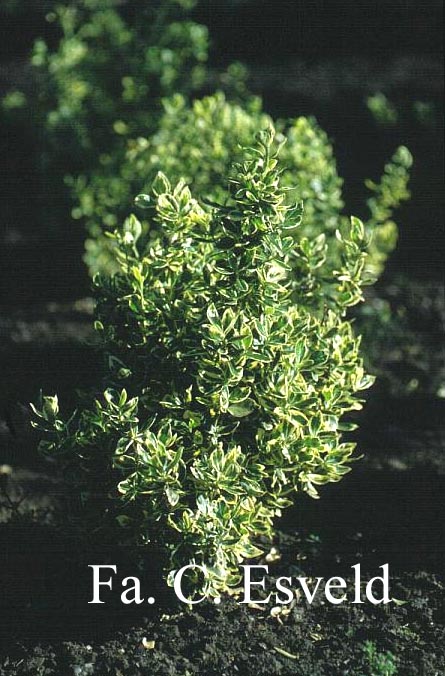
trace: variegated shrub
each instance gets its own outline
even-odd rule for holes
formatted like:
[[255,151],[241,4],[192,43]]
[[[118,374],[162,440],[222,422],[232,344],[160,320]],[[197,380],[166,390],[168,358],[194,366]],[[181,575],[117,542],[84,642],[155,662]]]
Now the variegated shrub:
[[[113,276],[96,276],[97,306],[96,328],[101,335],[108,363],[106,389],[65,421],[60,415],[57,397],[45,397],[35,410],[35,424],[43,433],[41,446],[44,453],[58,454],[63,465],[69,468],[85,505],[85,522],[92,517],[96,528],[120,523],[120,537],[163,546],[170,570],[194,561],[208,570],[202,591],[215,596],[239,581],[239,563],[261,553],[260,537],[273,535],[275,520],[301,491],[317,498],[319,486],[342,478],[349,469],[355,445],[342,436],[353,427],[344,415],[362,406],[356,395],[373,382],[365,373],[359,351],[360,343],[345,315],[346,308],[360,301],[367,242],[364,227],[358,219],[343,221],[336,237],[340,263],[335,271],[327,260],[327,241],[320,237],[295,240],[295,232],[305,227],[301,203],[288,204],[272,127],[261,133],[252,147],[242,150],[240,163],[233,168],[228,191],[219,194],[220,202],[204,209],[183,181],[173,186],[162,173],[156,177],[150,195],[139,195],[138,203],[147,207],[147,222],[154,224],[152,236],[133,215],[113,234],[117,271]],[[326,297],[319,293],[315,304],[308,294],[312,269],[323,271]]]

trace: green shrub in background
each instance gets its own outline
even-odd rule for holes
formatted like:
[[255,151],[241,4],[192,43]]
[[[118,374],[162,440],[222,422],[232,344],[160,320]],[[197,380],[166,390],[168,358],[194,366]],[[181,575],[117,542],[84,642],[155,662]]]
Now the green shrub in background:
[[187,19],[187,15],[195,0],[154,0],[121,4],[116,0],[79,0],[55,5],[52,11],[47,14],[47,19],[56,23],[61,36],[56,49],[52,49],[41,39],[36,40],[31,60],[38,88],[37,103],[52,151],[73,152],[69,166],[75,170],[75,160],[79,155],[79,164],[90,169],[102,152],[112,152],[112,147],[122,142],[122,135],[139,133],[143,129],[153,129],[159,111],[161,97],[177,91],[190,91],[200,86],[204,79],[208,45],[207,29]]
[[[360,301],[367,242],[364,227],[359,220],[343,221],[337,234],[339,265],[334,272],[327,256],[328,242],[322,237],[295,240],[294,234],[301,226],[302,205],[290,203],[280,174],[286,165],[277,163],[273,130],[262,132],[253,147],[240,152],[240,162],[233,171],[229,191],[219,193],[220,205],[209,208],[193,198],[183,181],[173,187],[163,173],[156,176],[150,196],[139,196],[138,203],[147,205],[152,236],[133,215],[113,234],[117,273],[95,277],[97,296],[96,323],[109,362],[104,392],[66,421],[60,417],[57,397],[45,397],[35,412],[35,425],[43,431],[42,451],[58,455],[75,482],[95,525],[119,522],[122,536],[160,545],[167,551],[170,570],[194,561],[206,567],[207,579],[195,585],[213,597],[239,581],[238,563],[261,553],[258,537],[273,535],[274,521],[300,491],[317,498],[317,486],[340,480],[348,470],[355,444],[342,439],[343,431],[354,427],[343,418],[347,412],[362,407],[355,395],[373,382],[365,373],[359,353],[360,340],[344,316],[346,309]],[[324,270],[325,288],[335,290],[334,297],[319,295],[316,309],[307,294],[312,269]]]
[[[70,176],[95,173],[101,165],[105,153],[114,158],[115,166],[119,165],[125,151],[127,137],[154,132],[161,109],[161,98],[180,91],[187,95],[201,87],[205,79],[208,50],[208,30],[190,19],[190,12],[196,3],[192,0],[66,0],[62,2],[46,2],[46,20],[53,25],[54,35],[48,43],[39,37],[34,45],[23,91],[10,90],[3,99],[1,107],[3,122],[22,125],[23,132],[31,136],[35,159],[34,163],[41,211],[35,210],[34,217],[38,228],[70,228],[70,194],[63,182]],[[243,85],[243,69],[234,65],[222,78],[229,88]]]

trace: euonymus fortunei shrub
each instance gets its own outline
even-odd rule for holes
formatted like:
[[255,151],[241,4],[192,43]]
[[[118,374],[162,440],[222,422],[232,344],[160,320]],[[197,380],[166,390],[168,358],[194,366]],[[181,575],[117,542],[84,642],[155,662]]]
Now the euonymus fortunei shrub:
[[[318,486],[340,479],[349,469],[355,444],[343,439],[343,431],[353,428],[344,415],[362,406],[356,395],[371,384],[372,378],[365,374],[359,352],[360,342],[345,317],[346,308],[360,302],[367,243],[364,225],[358,220],[343,221],[336,234],[338,265],[334,270],[328,258],[328,237],[295,238],[296,230],[307,227],[300,202],[289,203],[282,175],[286,162],[279,163],[272,127],[240,154],[240,163],[232,170],[229,187],[211,207],[199,203],[182,180],[173,186],[164,174],[157,175],[150,195],[140,195],[137,202],[146,206],[151,235],[133,215],[114,234],[117,273],[96,276],[97,325],[109,363],[105,391],[80,407],[67,421],[60,417],[57,397],[45,397],[35,411],[35,424],[45,434],[40,446],[45,453],[58,454],[83,498],[86,516],[96,514],[96,526],[118,520],[122,537],[160,544],[167,553],[170,570],[194,561],[206,567],[208,577],[199,584],[208,595],[216,595],[239,580],[238,563],[260,554],[259,537],[273,535],[274,521],[301,491],[317,498]],[[324,278],[316,304],[310,292],[315,272]]]

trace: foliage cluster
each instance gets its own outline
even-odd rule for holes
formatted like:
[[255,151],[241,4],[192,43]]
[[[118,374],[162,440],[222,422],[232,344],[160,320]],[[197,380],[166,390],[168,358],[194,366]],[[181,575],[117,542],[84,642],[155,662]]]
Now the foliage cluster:
[[[153,133],[161,108],[161,98],[179,92],[188,95],[201,87],[205,79],[209,40],[207,28],[190,19],[195,0],[86,0],[48,0],[45,6],[49,37],[36,39],[21,90],[11,90],[3,97],[1,109],[2,122],[10,125],[13,135],[25,139],[26,152],[35,154],[31,166],[34,173],[27,181],[38,186],[38,206],[33,215],[37,226],[45,232],[52,227],[69,227],[71,223],[70,212],[72,207],[69,188],[64,184],[70,177],[99,171],[104,154],[112,155],[118,167],[125,148],[127,134]],[[227,74],[226,80],[235,81],[237,76]]]
[[[272,123],[271,118],[263,110],[259,99],[250,97],[241,103],[231,102],[219,92],[188,104],[184,96],[177,94],[162,101],[164,110],[154,134],[128,139],[125,155],[118,161],[110,154],[103,157],[102,167],[88,178],[84,174],[71,182],[78,205],[73,211],[74,216],[87,222],[88,234],[85,259],[92,274],[99,271],[111,273],[116,272],[116,262],[112,250],[116,242],[108,237],[109,232],[125,219],[131,208],[133,195],[146,189],[160,169],[173,181],[183,179],[200,198],[211,203],[223,199],[225,192],[225,176],[231,164],[240,159],[241,146],[251,144],[257,131]],[[302,273],[306,281],[306,293],[316,305],[319,294],[323,299],[336,292],[328,288],[330,277],[325,275],[327,265],[334,271],[340,263],[338,242],[335,233],[347,219],[344,213],[343,182],[338,173],[332,145],[327,135],[313,118],[300,117],[293,120],[278,122],[276,145],[286,140],[279,155],[283,170],[282,182],[288,189],[286,202],[302,199],[305,209],[305,219],[293,236],[314,252],[320,240],[327,241],[327,261],[321,266],[305,267]],[[366,263],[366,274],[374,279],[379,276],[397,240],[397,227],[393,219],[393,211],[410,195],[407,187],[412,159],[406,148],[400,146],[385,167],[380,181],[366,181],[370,194],[363,211],[365,215],[364,225],[370,241]],[[357,332],[366,334],[365,349],[368,367],[386,377],[392,369],[379,370],[378,365],[386,348],[388,335],[396,336],[401,358],[412,352],[418,342],[418,336],[408,335],[406,328],[393,313],[388,303],[373,297],[372,302],[360,307],[357,313]],[[392,387],[405,390],[407,385],[398,377],[389,378]],[[141,221],[144,232],[148,230],[149,222],[143,217]],[[304,262],[301,257],[298,262],[300,269]]]
[[[96,276],[97,306],[96,328],[101,335],[108,365],[105,391],[66,420],[60,416],[57,397],[45,397],[35,411],[35,424],[43,432],[42,451],[59,455],[67,470],[74,466],[73,477],[90,513],[101,509],[113,523],[117,518],[124,537],[161,544],[167,552],[169,569],[194,561],[206,567],[208,577],[200,584],[206,594],[217,595],[238,581],[238,563],[261,553],[259,538],[272,536],[275,519],[301,490],[316,498],[318,486],[341,479],[349,467],[355,444],[343,439],[343,432],[354,428],[344,415],[362,406],[355,396],[373,382],[365,373],[359,351],[360,342],[345,315],[346,309],[360,301],[367,244],[365,229],[360,220],[342,221],[336,235],[339,265],[334,271],[329,261],[327,237],[295,239],[294,232],[302,227],[302,204],[289,201],[285,177],[286,163],[279,164],[273,127],[267,128],[250,147],[240,153],[240,162],[232,168],[229,189],[210,207],[196,200],[183,180],[173,186],[162,172],[156,176],[150,195],[140,195],[137,202],[147,207],[147,221],[155,226],[147,231],[133,215],[113,235],[117,273]],[[307,292],[310,270],[322,270],[326,286],[336,293],[319,297],[316,305]]]
[[[196,194],[206,200],[217,201],[224,190],[224,178],[230,166],[239,160],[241,146],[251,144],[257,131],[273,121],[262,110],[260,100],[253,98],[242,104],[229,102],[221,92],[188,105],[183,96],[177,95],[163,101],[164,113],[154,134],[129,140],[124,161],[117,168],[111,156],[107,158],[111,171],[105,166],[88,181],[81,176],[73,183],[79,204],[73,215],[86,219],[91,236],[87,243],[87,260],[92,271],[113,270],[104,233],[107,228],[113,228],[128,214],[133,195],[148,187],[159,169],[165,171],[171,180],[184,179]],[[339,263],[335,233],[345,218],[343,214],[342,181],[338,174],[332,146],[326,134],[313,118],[300,118],[276,124],[278,132],[277,142],[287,139],[280,155],[283,166],[283,184],[289,188],[288,199],[291,203],[297,195],[305,204],[306,220],[299,234],[313,241],[323,234],[329,242],[328,257],[334,269]],[[397,242],[397,228],[392,218],[393,210],[409,197],[407,186],[412,159],[406,147],[399,147],[387,164],[380,182],[366,181],[371,194],[367,202],[366,232],[371,236],[367,268],[374,277],[381,273],[387,257]]]
[[139,133],[141,129],[153,129],[160,106],[161,97],[180,91],[192,91],[203,83],[208,46],[207,28],[188,19],[187,15],[194,5],[194,0],[156,0],[149,2],[130,2],[123,6],[116,0],[78,0],[74,2],[55,3],[47,15],[47,20],[56,24],[60,37],[54,50],[42,38],[36,39],[31,59],[37,87],[36,97],[31,102],[34,114],[38,112],[53,153],[71,151],[71,168],[76,158],[80,166],[88,167],[101,152],[109,152],[128,133]]
[[[33,14],[49,22],[44,36],[35,41],[30,60],[21,77],[21,89],[8,91],[0,102],[0,118],[20,163],[22,152],[26,157],[26,172],[18,170],[13,184],[18,196],[24,189],[35,197],[30,215],[18,199],[11,204],[9,188],[5,186],[5,199],[0,201],[0,210],[13,231],[32,219],[33,237],[58,239],[61,231],[77,227],[70,216],[74,205],[70,185],[81,174],[86,180],[101,173],[112,162],[115,173],[119,172],[129,138],[154,132],[162,110],[161,99],[179,92],[188,97],[201,88],[208,77],[207,64],[209,42],[208,29],[191,18],[197,0],[47,0],[33,8]],[[241,65],[233,64],[223,74],[216,70],[211,77],[222,87],[236,95],[244,90],[245,72]],[[23,15],[23,7],[12,3],[8,11]]]

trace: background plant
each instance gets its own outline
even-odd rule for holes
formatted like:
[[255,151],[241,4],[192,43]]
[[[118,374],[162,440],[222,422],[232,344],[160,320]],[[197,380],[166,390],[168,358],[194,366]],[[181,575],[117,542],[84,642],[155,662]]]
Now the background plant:
[[[18,124],[21,130],[20,136],[30,137],[26,153],[34,153],[32,180],[37,182],[41,212],[32,214],[39,228],[64,228],[70,221],[70,195],[63,182],[67,177],[93,173],[104,160],[104,154],[113,157],[117,167],[126,146],[126,136],[154,131],[161,108],[161,98],[179,91],[187,95],[200,88],[205,80],[209,41],[207,29],[190,18],[195,0],[158,0],[121,2],[117,0],[73,0],[62,2],[48,2],[43,8],[52,31],[48,39],[38,38],[34,44],[23,88],[9,90],[2,100],[3,123],[10,124],[14,134]],[[225,78],[234,82],[237,77],[233,72]]]
[[209,575],[202,588],[213,596],[238,581],[238,563],[259,554],[258,536],[272,536],[274,520],[301,490],[317,498],[317,486],[340,479],[348,470],[355,444],[342,440],[342,432],[354,427],[344,420],[344,413],[361,407],[354,395],[373,383],[365,374],[359,352],[360,341],[343,315],[348,307],[360,301],[366,242],[365,229],[356,218],[337,233],[343,264],[334,272],[326,265],[331,287],[336,288],[335,303],[329,295],[314,308],[305,291],[306,281],[290,262],[304,260],[301,270],[325,266],[327,243],[319,240],[315,249],[295,241],[291,233],[301,225],[302,205],[287,206],[274,146],[274,134],[270,128],[246,151],[234,171],[224,203],[205,210],[182,181],[173,188],[164,174],[157,175],[150,198],[141,195],[137,202],[147,204],[158,234],[151,239],[134,216],[113,234],[118,271],[114,276],[99,275],[95,282],[98,297],[96,329],[101,333],[108,362],[105,391],[66,421],[60,418],[57,397],[45,397],[35,412],[35,425],[45,433],[41,450],[60,455],[67,468],[77,468],[72,474],[91,514],[100,509],[143,542],[158,541],[168,552],[170,569],[193,560],[205,565]]
[[[55,49],[41,38],[35,41],[31,60],[37,88],[31,101],[35,115],[37,105],[53,153],[71,150],[70,165],[75,172],[75,159],[80,166],[89,166],[103,152],[120,143],[122,135],[152,128],[160,109],[160,98],[177,91],[190,91],[202,84],[205,73],[204,65],[207,58],[208,36],[206,28],[188,19],[187,14],[195,4],[193,0],[156,0],[152,2],[131,2],[123,4],[115,0],[80,0],[60,4],[56,2],[46,16],[47,21],[55,24],[60,36]],[[9,105],[14,94],[10,93],[6,100]]]

